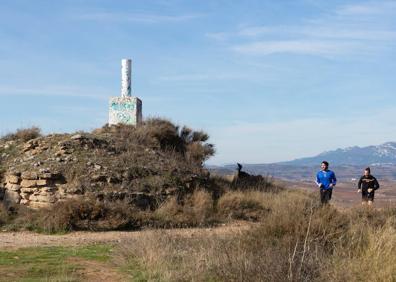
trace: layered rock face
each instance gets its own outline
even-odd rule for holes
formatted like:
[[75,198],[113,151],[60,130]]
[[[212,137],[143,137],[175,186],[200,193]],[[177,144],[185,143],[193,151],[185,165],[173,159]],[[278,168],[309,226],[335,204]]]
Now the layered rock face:
[[5,181],[4,201],[10,204],[22,204],[34,208],[48,207],[56,202],[72,198],[74,198],[79,195],[75,193],[68,193],[64,183],[66,183],[64,177],[58,172],[51,172],[48,170],[43,169],[38,172],[10,172],[6,174]]

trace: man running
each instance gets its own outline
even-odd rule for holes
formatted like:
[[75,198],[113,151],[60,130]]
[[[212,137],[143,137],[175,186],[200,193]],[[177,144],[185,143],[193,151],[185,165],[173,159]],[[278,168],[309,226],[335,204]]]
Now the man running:
[[360,179],[358,183],[358,193],[362,192],[362,205],[366,205],[367,203],[370,207],[371,206],[374,200],[374,191],[378,189],[380,187],[378,182],[376,178],[375,177],[371,175],[371,171],[369,167],[368,167],[364,170],[364,174]]
[[321,171],[318,172],[316,176],[316,183],[320,189],[320,195],[321,203],[324,204],[329,204],[327,203],[331,200],[332,192],[332,191],[336,184],[337,180],[334,172],[328,169],[329,165],[328,161],[323,161],[321,164]]

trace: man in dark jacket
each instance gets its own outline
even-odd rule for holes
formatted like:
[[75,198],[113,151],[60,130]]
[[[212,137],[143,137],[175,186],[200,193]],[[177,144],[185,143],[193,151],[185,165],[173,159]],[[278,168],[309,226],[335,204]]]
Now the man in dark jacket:
[[364,172],[364,174],[360,179],[358,183],[358,190],[359,194],[361,191],[362,195],[362,203],[363,205],[367,204],[371,206],[374,200],[374,191],[378,189],[380,187],[378,182],[376,178],[375,177],[371,175],[371,171],[369,167],[367,167]]
[[337,180],[334,172],[328,169],[329,165],[328,161],[323,161],[321,164],[321,171],[318,172],[316,176],[316,183],[320,189],[320,195],[321,203],[323,204],[327,204],[331,199],[332,195],[332,191],[336,184]]

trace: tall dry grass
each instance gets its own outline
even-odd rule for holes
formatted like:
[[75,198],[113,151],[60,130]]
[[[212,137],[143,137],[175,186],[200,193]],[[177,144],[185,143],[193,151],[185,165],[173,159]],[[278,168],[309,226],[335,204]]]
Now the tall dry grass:
[[331,206],[319,206],[315,195],[294,191],[286,191],[272,194],[251,191],[246,193],[240,192],[228,192],[219,199],[219,209],[263,209],[267,211],[260,217],[260,221],[248,230],[223,234],[203,232],[180,235],[175,235],[165,232],[156,232],[144,238],[139,238],[121,245],[119,259],[133,270],[139,269],[143,271],[145,279],[149,281],[396,281],[396,236],[394,210],[375,211],[358,209],[345,212],[340,212]]

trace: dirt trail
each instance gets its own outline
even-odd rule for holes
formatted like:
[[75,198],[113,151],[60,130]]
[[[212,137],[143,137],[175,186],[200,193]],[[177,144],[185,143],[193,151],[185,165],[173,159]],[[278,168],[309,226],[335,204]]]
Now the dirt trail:
[[62,235],[48,235],[22,231],[23,232],[0,232],[0,250],[9,249],[15,249],[27,247],[52,246],[74,246],[104,243],[121,243],[122,241],[148,235],[152,233],[156,233],[161,232],[184,236],[192,236],[210,234],[225,235],[240,232],[249,228],[255,224],[246,222],[235,222],[231,224],[212,228],[194,228],[178,229],[156,230],[128,231],[93,232],[74,232]]
[[82,258],[74,258],[69,260],[70,263],[76,264],[80,267],[76,272],[80,277],[84,277],[82,281],[90,281],[94,282],[103,281],[107,281],[118,282],[127,281],[125,277],[115,269],[107,264],[102,262],[80,259]]

